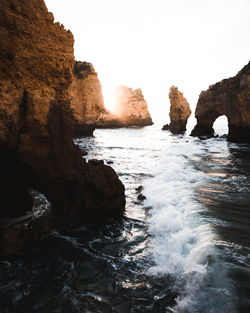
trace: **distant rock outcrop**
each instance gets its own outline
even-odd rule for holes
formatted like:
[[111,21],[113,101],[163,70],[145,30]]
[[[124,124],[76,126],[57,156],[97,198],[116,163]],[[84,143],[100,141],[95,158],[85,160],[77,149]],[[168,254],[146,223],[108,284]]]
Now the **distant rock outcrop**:
[[169,124],[164,125],[162,129],[165,130],[169,130],[173,133],[181,133],[186,131],[186,128],[187,120],[191,114],[191,110],[189,104],[186,99],[183,95],[178,89],[177,87],[173,86],[170,88],[169,97],[171,106],[170,107],[170,124],[168,125]]
[[152,125],[152,120],[148,111],[146,102],[143,96],[141,89],[134,90],[125,86],[117,87],[114,93],[115,103],[114,114],[105,108],[101,84],[98,78],[98,76],[92,64],[85,62],[76,62],[73,71],[73,78],[70,90],[71,99],[70,104],[73,115],[74,123],[74,136],[87,136],[92,135],[95,128],[99,128],[135,126],[139,126]]
[[225,115],[228,119],[229,132],[227,138],[229,141],[236,142],[250,142],[250,61],[236,76],[223,80],[209,87],[207,91],[202,91],[199,98],[196,109],[195,114],[197,120],[197,124],[190,135],[195,136],[204,136],[211,137],[214,135],[213,122],[220,116]]
[[58,23],[54,23],[53,15],[48,12],[43,0],[14,0],[6,1],[0,0],[0,96],[0,216],[17,216],[32,208],[32,199],[28,189],[33,188],[43,193],[51,203],[54,214],[64,216],[76,216],[100,218],[122,214],[125,206],[124,187],[113,169],[103,164],[88,163],[82,158],[80,150],[75,146],[72,140],[73,127],[70,107],[71,95],[70,87],[75,63],[73,51],[73,37],[70,31],[65,30],[63,26]]
[[120,86],[115,89],[114,94],[114,101],[115,103],[113,112],[117,116],[119,121],[120,121],[122,126],[145,126],[153,124],[150,114],[148,110],[147,103],[140,88],[134,90],[126,86]]

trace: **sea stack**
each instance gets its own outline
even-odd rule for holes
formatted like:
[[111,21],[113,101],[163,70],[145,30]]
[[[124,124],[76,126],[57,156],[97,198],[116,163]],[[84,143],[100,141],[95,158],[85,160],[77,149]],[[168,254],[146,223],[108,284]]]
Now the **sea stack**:
[[245,142],[250,143],[250,61],[236,76],[229,78],[210,86],[207,91],[202,91],[199,97],[195,113],[197,123],[191,134],[193,136],[202,136],[211,137],[214,135],[213,122],[220,116],[225,115],[228,120],[228,124],[229,132],[227,137],[228,141],[237,142]]
[[88,163],[83,159],[80,151],[74,144],[72,140],[73,126],[70,107],[71,95],[70,87],[73,80],[73,71],[75,64],[75,60],[73,52],[73,37],[70,31],[65,30],[64,26],[59,23],[54,23],[53,15],[48,12],[43,0],[13,0],[9,1],[0,1],[0,37],[1,41],[0,54],[0,183],[0,216],[19,216],[32,208],[32,198],[29,192],[30,187],[44,194],[51,203],[53,214],[61,216],[80,216],[87,219],[92,217],[101,219],[108,216],[122,215],[125,205],[124,187],[113,169],[101,163]]
[[114,103],[115,103],[113,112],[117,117],[121,123],[121,126],[145,126],[153,124],[148,108],[147,103],[140,88],[134,90],[126,86],[118,86],[114,91]]
[[178,89],[177,87],[173,86],[170,89],[169,95],[170,103],[170,124],[168,124],[164,125],[162,129],[165,130],[170,130],[173,134],[181,133],[186,131],[186,127],[187,121],[190,115],[191,115],[191,111],[190,106],[186,99],[183,95]]

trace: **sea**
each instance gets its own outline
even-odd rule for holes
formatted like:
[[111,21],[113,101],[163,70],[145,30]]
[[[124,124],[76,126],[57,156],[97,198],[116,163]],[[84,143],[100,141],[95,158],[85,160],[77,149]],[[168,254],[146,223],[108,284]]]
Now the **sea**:
[[[250,145],[230,143],[226,141],[227,125],[222,122],[215,126],[217,137],[203,140],[189,136],[190,128],[185,134],[175,135],[161,129],[162,124],[139,128],[97,129],[92,137],[75,138],[75,143],[82,149],[87,151],[86,159],[103,159],[105,163],[114,168],[126,189],[126,209],[124,217],[118,220],[112,220],[104,225],[86,225],[82,222],[60,226],[44,237],[38,252],[33,251],[29,257],[0,261],[0,313],[167,313],[250,313]],[[38,193],[34,214],[43,213],[49,206],[46,199]]]

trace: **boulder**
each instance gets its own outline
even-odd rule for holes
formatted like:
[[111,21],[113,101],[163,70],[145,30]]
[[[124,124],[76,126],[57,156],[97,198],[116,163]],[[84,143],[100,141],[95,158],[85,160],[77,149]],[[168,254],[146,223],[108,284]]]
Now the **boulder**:
[[203,136],[210,137],[214,136],[213,122],[220,116],[225,115],[228,120],[228,124],[229,132],[227,138],[228,141],[237,142],[250,142],[250,61],[236,76],[229,78],[210,86],[207,91],[202,91],[199,97],[195,113],[197,123],[191,134],[193,136]]
[[191,115],[191,111],[190,106],[186,99],[183,95],[178,89],[177,87],[173,86],[170,89],[169,95],[170,103],[170,123],[169,125],[167,124],[163,126],[162,130],[169,130],[173,133],[181,133],[186,131],[186,127],[187,121],[190,115]]

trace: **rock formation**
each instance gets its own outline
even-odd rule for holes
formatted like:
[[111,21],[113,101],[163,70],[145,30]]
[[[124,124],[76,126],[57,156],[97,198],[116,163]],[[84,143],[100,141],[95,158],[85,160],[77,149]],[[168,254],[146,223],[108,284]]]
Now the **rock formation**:
[[173,133],[181,133],[186,131],[186,128],[187,120],[191,114],[191,110],[189,104],[186,99],[183,95],[178,89],[177,87],[173,86],[170,88],[169,97],[171,106],[170,107],[170,124],[168,125],[169,124],[164,125],[162,129],[165,130],[169,130]]
[[210,137],[214,135],[213,122],[220,116],[225,115],[228,119],[229,132],[227,138],[229,141],[236,142],[250,142],[250,61],[236,76],[223,80],[209,87],[207,91],[202,91],[199,97],[195,113],[197,124],[190,135],[195,136],[205,136]]
[[54,214],[63,216],[104,217],[111,215],[121,215],[125,205],[124,188],[113,169],[101,163],[95,164],[86,162],[81,156],[80,150],[73,144],[72,137],[73,127],[70,106],[70,87],[75,63],[73,51],[73,37],[70,31],[66,31],[62,25],[53,22],[53,15],[48,12],[43,0],[0,0],[0,36],[1,40],[0,51],[0,187],[0,215],[11,216],[21,215],[32,206],[32,198],[28,192],[31,187],[43,193],[51,203]]
[[152,120],[148,111],[146,102],[143,96],[141,89],[134,90],[130,88],[123,86],[116,88],[114,93],[115,101],[115,112],[113,113],[108,110],[104,107],[104,101],[102,93],[102,88],[96,72],[92,64],[85,62],[76,62],[73,71],[73,79],[70,88],[71,99],[70,104],[73,115],[75,129],[73,134],[76,136],[85,136],[92,135],[95,128],[119,127],[132,126],[139,126],[152,125]]
[[103,115],[108,114],[104,106],[104,102],[102,92],[102,88],[96,72],[92,64],[85,62],[76,62],[74,66],[73,73],[73,78],[70,90],[71,99],[70,104],[73,115],[74,123],[75,127],[74,136],[91,135],[94,130],[96,125]]
[[122,126],[143,126],[152,125],[153,123],[147,107],[147,103],[144,97],[140,88],[134,90],[131,88],[124,86],[118,86],[114,91],[114,107],[113,111],[115,116],[117,116],[118,120]]

